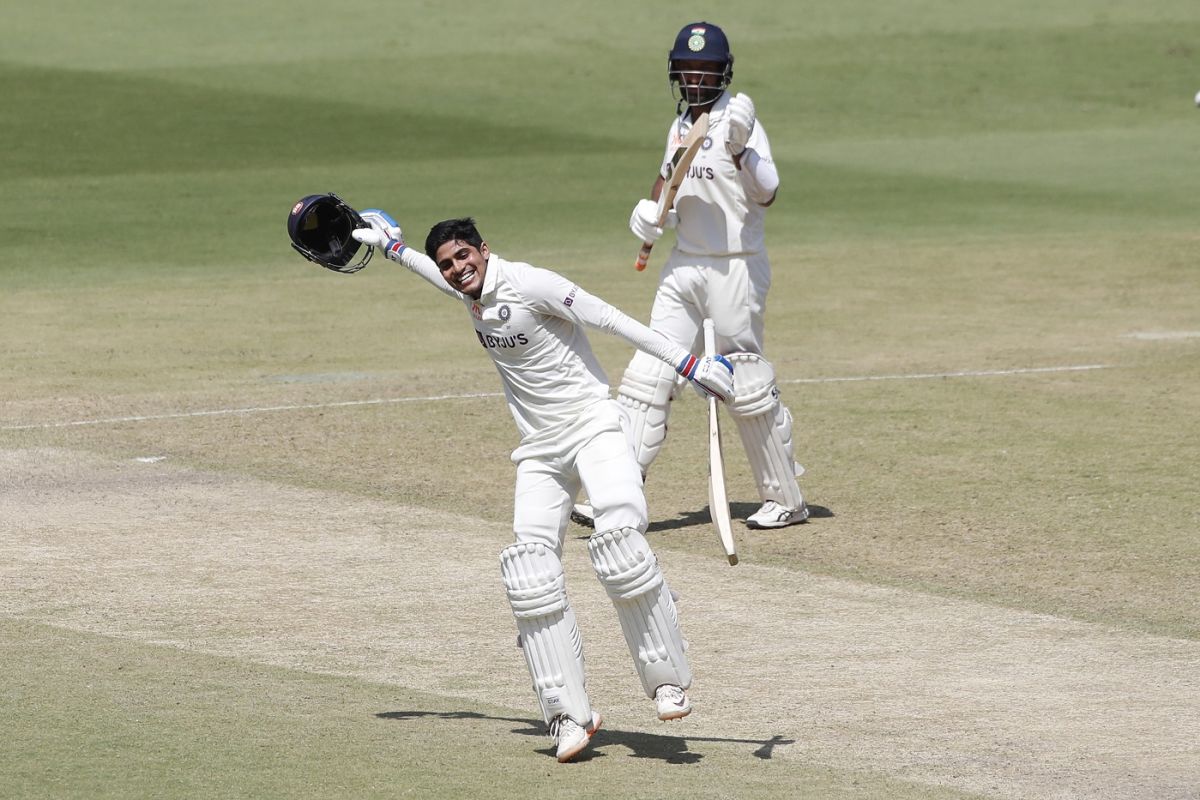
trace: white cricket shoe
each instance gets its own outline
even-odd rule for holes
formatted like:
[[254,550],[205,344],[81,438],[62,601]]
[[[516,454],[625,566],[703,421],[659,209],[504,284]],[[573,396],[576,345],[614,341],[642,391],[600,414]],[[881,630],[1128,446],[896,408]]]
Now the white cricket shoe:
[[592,505],[585,503],[575,503],[570,514],[570,520],[584,527],[590,528],[594,528],[595,522],[595,514]]
[[774,501],[766,501],[758,511],[748,517],[746,521],[747,527],[755,529],[772,529],[805,522],[809,517],[809,510],[806,503],[802,503],[800,509],[789,509]]
[[691,713],[691,704],[685,692],[680,686],[669,684],[663,684],[656,689],[655,698],[658,719],[665,721],[680,719]]
[[585,749],[591,738],[600,727],[602,723],[602,716],[597,712],[592,710],[591,724],[587,727],[582,726],[570,717],[560,714],[552,719],[549,726],[551,736],[557,743],[557,759],[561,764],[571,761]]

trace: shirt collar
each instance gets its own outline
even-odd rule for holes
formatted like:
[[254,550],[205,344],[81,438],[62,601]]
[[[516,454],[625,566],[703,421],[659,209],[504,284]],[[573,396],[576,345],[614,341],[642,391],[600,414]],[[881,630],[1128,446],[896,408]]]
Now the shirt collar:
[[488,259],[480,301],[482,302],[487,298],[494,295],[496,291],[499,275],[501,259],[494,253],[489,253]]

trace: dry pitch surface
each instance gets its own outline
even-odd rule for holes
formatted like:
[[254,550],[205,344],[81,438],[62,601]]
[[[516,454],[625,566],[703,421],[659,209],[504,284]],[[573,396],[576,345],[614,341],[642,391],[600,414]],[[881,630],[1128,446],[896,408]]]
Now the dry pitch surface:
[[[735,743],[772,758],[881,772],[901,779],[1005,798],[1047,797],[1182,798],[1199,796],[1200,642],[1175,639],[744,563],[732,570],[719,559],[669,552],[661,555],[669,579],[678,593],[695,672],[695,714],[670,730],[702,749],[706,741]],[[457,517],[451,531],[444,516],[407,506],[178,468],[168,463],[125,462],[49,448],[0,453],[0,469],[20,481],[6,496],[6,517],[20,522],[0,540],[0,612],[22,620],[162,646],[401,686],[536,715],[494,562],[509,533],[484,520]],[[611,607],[590,572],[582,541],[576,536],[567,542],[568,578],[586,642],[592,697],[613,728],[662,732],[637,688]]]

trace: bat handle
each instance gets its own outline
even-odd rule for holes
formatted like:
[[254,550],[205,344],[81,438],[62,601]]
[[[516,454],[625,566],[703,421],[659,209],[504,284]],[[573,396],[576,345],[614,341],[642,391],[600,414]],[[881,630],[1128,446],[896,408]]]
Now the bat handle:
[[706,318],[703,323],[704,355],[709,356],[716,355],[716,342],[715,327],[712,319]]
[[640,272],[645,270],[653,245],[653,243],[648,242],[644,242],[637,258],[635,265],[635,269]]

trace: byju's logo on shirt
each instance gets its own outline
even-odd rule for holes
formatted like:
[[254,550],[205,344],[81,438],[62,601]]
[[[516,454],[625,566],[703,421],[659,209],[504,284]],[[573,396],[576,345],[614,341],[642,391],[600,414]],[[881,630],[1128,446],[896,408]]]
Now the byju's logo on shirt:
[[483,333],[477,329],[477,336],[482,346],[488,349],[511,349],[520,346],[528,345],[529,341],[525,333],[518,333],[513,335],[503,336],[497,336]]
[[578,286],[574,286],[565,298],[564,297],[563,304],[566,306],[572,306],[576,296],[578,290]]

